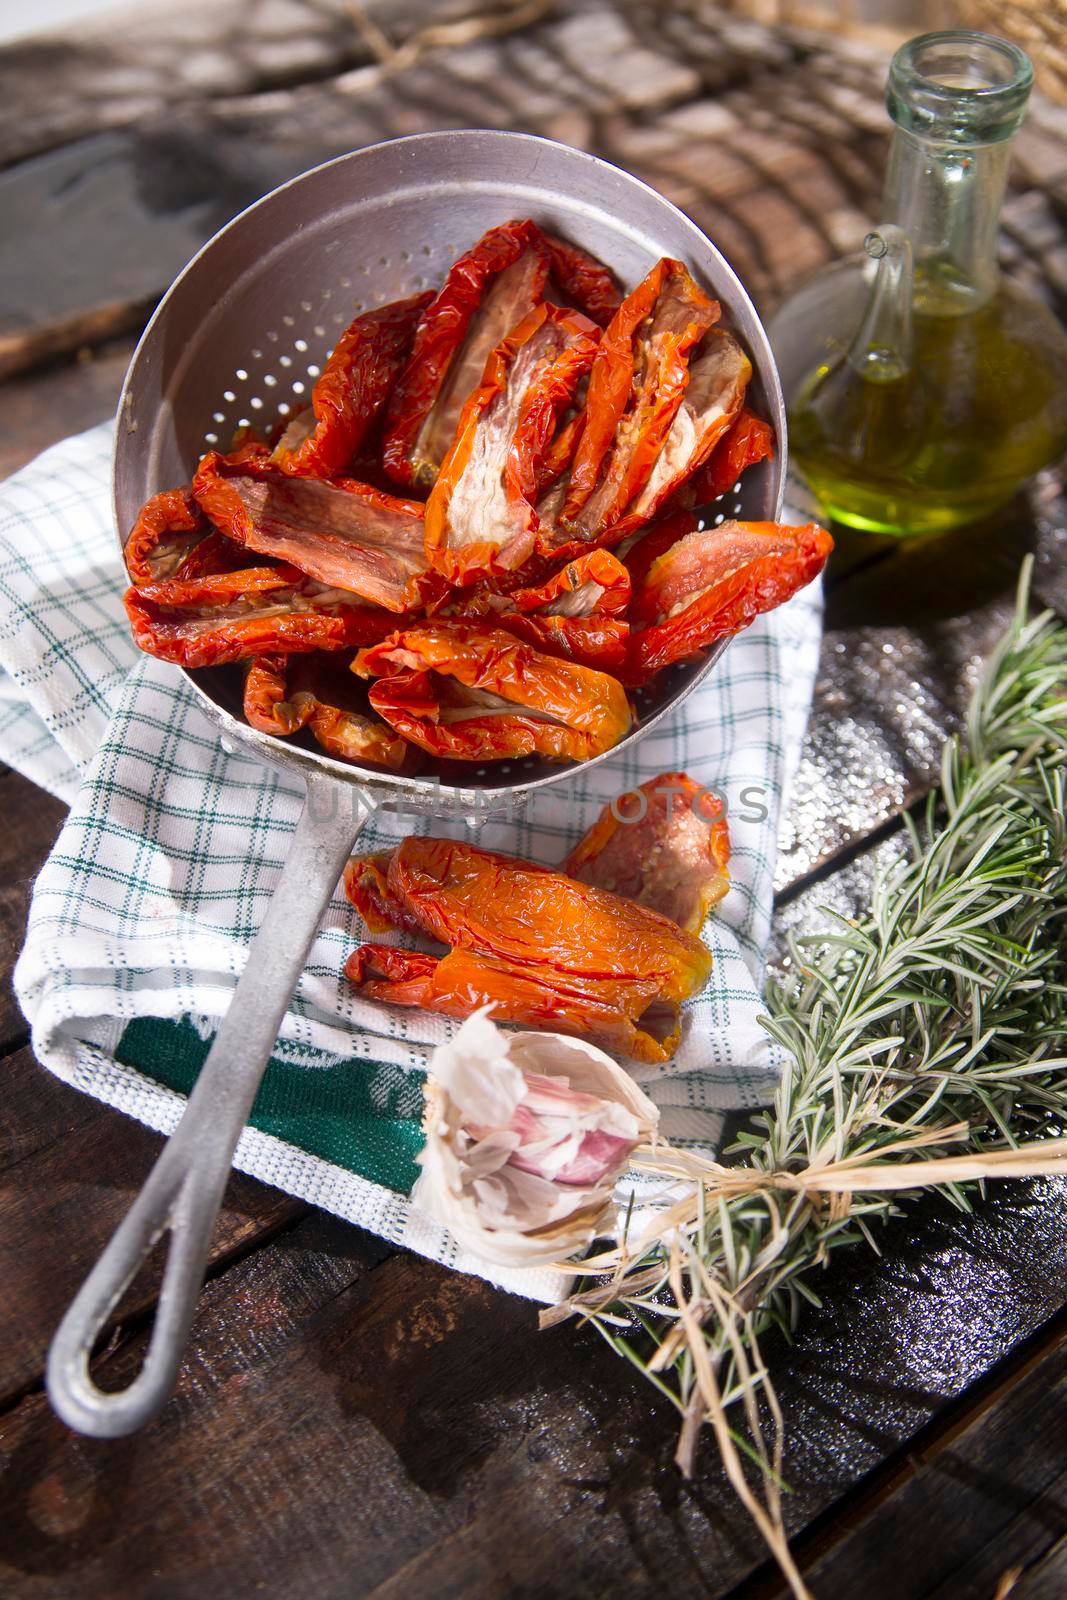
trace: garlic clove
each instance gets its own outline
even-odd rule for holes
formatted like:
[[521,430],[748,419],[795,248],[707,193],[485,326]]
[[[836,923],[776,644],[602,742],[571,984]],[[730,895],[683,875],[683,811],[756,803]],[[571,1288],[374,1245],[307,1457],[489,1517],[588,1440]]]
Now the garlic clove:
[[544,1032],[504,1033],[483,1010],[467,1019],[451,1040],[434,1051],[426,1091],[426,1144],[419,1159],[422,1170],[411,1199],[447,1227],[457,1240],[488,1261],[504,1265],[538,1265],[566,1258],[587,1247],[611,1212],[615,1185],[636,1146],[655,1134],[658,1109],[609,1055],[583,1040]]

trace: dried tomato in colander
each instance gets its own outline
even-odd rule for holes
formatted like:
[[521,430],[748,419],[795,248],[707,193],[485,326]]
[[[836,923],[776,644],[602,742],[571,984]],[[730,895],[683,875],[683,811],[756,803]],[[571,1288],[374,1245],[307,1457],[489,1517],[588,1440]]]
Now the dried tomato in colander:
[[770,425],[746,408],[742,409],[729,430],[715,446],[705,463],[693,476],[689,487],[693,505],[706,505],[723,495],[731,492],[749,467],[774,456],[774,432]]
[[124,601],[136,644],[147,653],[189,669],[224,664],[265,654],[285,654],[359,646],[381,639],[396,620],[386,612],[357,602],[352,596],[314,581],[290,566],[245,569],[193,579],[169,579],[128,590]]
[[255,552],[287,561],[322,583],[345,590],[397,613],[411,609],[431,584],[424,552],[423,507],[417,502],[399,499],[355,480],[294,477],[274,470],[233,468],[215,453],[206,456],[194,478],[193,492],[200,507],[231,540]]
[[603,334],[590,375],[585,409],[586,421],[576,449],[560,517],[562,528],[576,537],[590,539],[616,522],[649,479],[682,401],[688,378],[688,354],[718,318],[720,306],[700,289],[682,263],[664,257],[624,301]]
[[364,312],[353,321],[338,340],[311,392],[311,428],[299,443],[283,441],[274,450],[272,460],[284,473],[330,477],[350,469],[353,458],[388,400],[397,377],[409,355],[419,317],[434,296],[429,291]]
[[430,563],[455,585],[496,571],[518,568],[537,548],[539,524],[534,506],[542,464],[551,446],[557,418],[573,396],[596,353],[596,326],[579,314],[543,304],[533,309],[491,354],[481,383],[466,401],[451,448],[443,461],[425,512],[426,555]]
[[385,770],[411,772],[418,766],[418,751],[369,710],[365,689],[351,674],[347,655],[314,653],[302,656],[259,656],[249,662],[245,682],[243,706],[246,720],[256,729],[284,738],[306,727],[328,755]]
[[633,601],[632,614],[635,625],[629,641],[626,682],[644,683],[656,672],[748,627],[757,615],[780,606],[820,573],[834,544],[829,534],[814,523],[794,528],[771,522],[731,522],[692,532],[676,542],[653,562]]
[[445,283],[422,315],[409,359],[396,384],[386,414],[382,452],[386,472],[401,485],[431,484],[455,433],[462,408],[482,377],[486,361],[498,344],[542,297],[551,262],[547,244],[534,222],[512,221],[491,229],[453,264]]
[[[743,406],[751,364],[734,336],[716,325],[720,308],[680,262],[665,257],[625,296],[606,264],[526,218],[494,226],[452,265],[441,288],[360,313],[339,338],[312,390],[309,409],[264,439],[245,427],[229,453],[209,452],[188,487],[167,491],[146,503],[127,541],[129,619],[140,648],[190,668],[250,660],[244,687],[248,722],[282,738],[303,726],[334,754],[378,769],[401,770],[427,753],[449,762],[532,757],[579,761],[611,749],[633,726],[625,685],[644,688],[661,668],[690,657],[785,599],[819,570],[831,545],[823,530],[732,523],[701,532],[686,508],[726,492],[748,466],[773,454],[773,430]],[[411,486],[426,502],[386,491],[386,480]]]
[[432,754],[459,760],[480,761],[537,754],[552,760],[582,760],[611,748],[629,728],[632,714],[622,684],[606,673],[538,651],[501,628],[474,623],[441,621],[408,628],[357,654],[353,670],[375,678],[368,697],[376,712],[418,746]]

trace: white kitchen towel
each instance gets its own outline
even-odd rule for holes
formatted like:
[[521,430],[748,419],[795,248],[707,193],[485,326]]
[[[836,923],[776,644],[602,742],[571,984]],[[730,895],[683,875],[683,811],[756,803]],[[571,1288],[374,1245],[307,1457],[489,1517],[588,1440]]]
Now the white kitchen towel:
[[[58,444],[0,486],[0,758],[70,803],[71,812],[35,888],[16,984],[40,1061],[68,1081],[165,1132],[173,1128],[219,1017],[224,1013],[282,864],[301,804],[293,785],[239,750],[226,752],[178,669],[139,654],[130,641],[121,602],[123,575],[109,501],[110,425]],[[770,918],[777,829],[784,793],[799,756],[818,653],[821,602],[815,585],[735,639],[707,683],[627,753],[534,796],[524,813],[482,821],[479,844],[556,865],[605,804],[661,771],[684,770],[726,801],[732,842],[731,889],[703,931],[716,959],[708,987],[687,1007],[682,1045],[671,1064],[632,1069],[662,1109],[665,1135],[712,1143],[724,1110],[764,1104],[778,1079],[779,1056],[757,1021]],[[436,1015],[377,1006],[355,996],[342,974],[343,960],[360,938],[360,921],[339,890],[323,919],[235,1165],[409,1247],[538,1297],[556,1292],[558,1279],[490,1268],[461,1257],[451,1240],[407,1201],[420,1141],[421,1081],[429,1051],[456,1026]],[[464,833],[461,819],[443,824],[421,815],[374,814],[358,849],[380,849],[408,832]]]

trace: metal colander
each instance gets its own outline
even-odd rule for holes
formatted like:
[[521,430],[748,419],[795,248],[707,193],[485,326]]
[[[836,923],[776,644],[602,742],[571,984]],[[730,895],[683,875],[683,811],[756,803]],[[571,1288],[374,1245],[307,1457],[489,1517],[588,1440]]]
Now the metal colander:
[[[401,138],[330,162],[279,188],[231,222],[194,258],[163,299],[134,355],[120,401],[114,460],[114,499],[119,535],[127,535],[143,502],[159,490],[186,482],[206,448],[226,448],[237,427],[269,425],[302,409],[337,337],[358,312],[441,283],[452,261],[492,225],[527,216],[609,264],[624,287],[635,285],[662,255],[678,257],[723,305],[722,324],[736,333],[753,362],[750,402],[777,429],[778,456],[749,470],[735,492],[705,512],[709,518],[775,519],[779,515],[785,464],[784,407],[770,348],[750,300],[727,262],[689,219],[644,183],[586,153],[546,140],[516,133],[469,130]],[[465,770],[431,764],[416,777],[371,773],[332,758],[303,736],[283,741],[253,730],[241,719],[241,676],[231,668],[186,673],[227,747],[246,747],[266,762],[304,776],[308,800],[275,894],[184,1115],[133,1206],[67,1313],[49,1352],[48,1387],[56,1411],[74,1428],[103,1437],[131,1433],[163,1404],[175,1380],[230,1162],[316,929],[366,814],[366,804],[410,804],[418,795],[454,815],[466,805],[484,817],[486,799],[513,806],[539,787],[568,781],[575,771],[534,757]],[[172,1234],[152,1339],[141,1372],[126,1391],[102,1393],[87,1369],[94,1337],[158,1236]],[[721,647],[702,661],[672,667],[639,699],[637,723],[611,757],[672,711],[712,669]]]

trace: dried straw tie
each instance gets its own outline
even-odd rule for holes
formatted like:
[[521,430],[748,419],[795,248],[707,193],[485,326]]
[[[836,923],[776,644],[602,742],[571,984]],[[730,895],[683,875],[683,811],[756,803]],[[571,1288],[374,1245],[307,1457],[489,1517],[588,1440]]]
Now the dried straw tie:
[[[583,1260],[578,1268],[583,1275],[613,1274],[617,1281],[631,1261],[655,1243],[696,1222],[708,1196],[730,1200],[741,1196],[787,1194],[802,1196],[815,1206],[828,1196],[827,1219],[833,1222],[848,1216],[853,1193],[921,1189],[980,1179],[1034,1177],[1067,1173],[1067,1138],[1049,1139],[960,1155],[890,1162],[882,1158],[967,1139],[973,1131],[968,1123],[960,1122],[931,1129],[881,1147],[874,1162],[866,1151],[835,1161],[813,1163],[797,1170],[764,1170],[749,1166],[727,1167],[700,1155],[661,1143],[637,1148],[632,1158],[633,1168],[692,1182],[694,1189],[668,1207],[656,1212],[633,1245],[627,1242]],[[550,1325],[569,1309],[580,1309],[581,1295],[542,1314],[542,1325]],[[560,1263],[561,1270],[576,1271],[576,1262]],[[593,1294],[602,1304],[602,1290]]]

